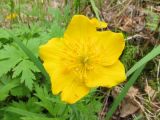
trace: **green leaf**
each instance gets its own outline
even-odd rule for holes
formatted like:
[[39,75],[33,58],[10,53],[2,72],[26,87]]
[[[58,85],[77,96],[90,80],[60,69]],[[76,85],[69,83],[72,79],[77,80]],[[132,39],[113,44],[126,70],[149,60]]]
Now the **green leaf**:
[[28,101],[26,102],[21,101],[15,102],[15,101],[10,105],[13,107],[18,108],[24,110],[26,110],[30,112],[37,113],[41,113],[42,109],[39,105],[36,104],[37,101],[38,103],[38,99],[35,97],[30,97]]
[[[30,40],[28,39],[32,39],[40,36],[40,31],[41,33],[42,29],[38,24],[30,24],[30,28],[27,24],[18,23],[20,24],[15,24],[13,30],[9,30],[11,31],[7,30],[7,31],[11,32],[14,31],[14,35],[17,36],[18,36],[24,40],[25,39]],[[10,35],[9,32],[8,34]],[[11,35],[10,37],[12,37]]]
[[20,85],[16,87],[12,89],[11,88],[10,94],[11,92],[11,95],[20,97],[24,96],[28,96],[30,94],[30,90],[23,84],[18,84]]
[[30,112],[27,110],[22,109],[14,107],[8,107],[7,106],[6,111],[11,112],[24,116],[28,116],[35,117],[40,116],[38,117],[43,117],[44,115],[31,112]]
[[112,105],[108,112],[107,112],[106,116],[106,120],[110,120],[110,119],[117,108],[120,103],[123,99],[127,93],[129,89],[134,83],[137,79],[144,68],[145,66],[144,65],[142,66],[137,70],[135,72],[128,81],[125,85],[121,92],[120,93],[115,99],[115,100]]
[[1,51],[0,49],[0,68],[1,68],[0,72],[0,76],[4,75],[5,74],[13,68],[14,68],[15,65],[21,61],[23,57],[25,57],[24,53],[20,50],[17,48],[16,48],[13,46],[6,45]]
[[35,65],[29,60],[28,61],[28,56],[26,56],[26,54],[20,49],[16,46],[10,45],[11,46],[7,45],[1,50],[0,51],[0,66],[2,70],[0,71],[0,75],[1,77],[4,73],[5,74],[11,70],[13,70],[13,75],[12,77],[14,78],[18,76],[22,77],[21,78],[21,82],[24,82],[27,87],[31,90],[33,85],[33,80],[35,80],[35,74],[34,76],[33,72],[39,72],[39,71]]
[[35,80],[35,74],[34,76],[33,72],[38,72],[38,71],[37,67],[33,64],[34,63],[29,60],[23,60],[12,70],[14,71],[13,75],[13,79],[14,78],[20,75],[21,73],[21,82],[23,83],[24,82],[27,87],[31,90],[32,90],[33,84],[33,80]]
[[44,86],[43,88],[38,86],[35,86],[35,90],[36,92],[35,96],[36,96],[42,101],[38,102],[37,103],[37,104],[43,107],[48,110],[51,115],[55,115],[53,108],[54,108],[54,105],[52,101],[47,98],[50,98],[51,97],[48,92],[46,88]]
[[10,33],[13,38],[18,45],[24,52],[34,63],[42,73],[45,77],[48,82],[49,80],[49,76],[45,69],[44,68],[40,60],[37,58],[36,57],[23,43],[19,40],[20,39],[13,35],[15,34],[11,33]]
[[1,38],[5,39],[9,39],[10,35],[8,33],[5,29],[0,28],[0,39],[3,39]]
[[[62,119],[59,119],[59,118],[47,118],[47,117],[22,117],[22,120],[62,120]],[[64,120],[64,119],[63,120]]]
[[0,101],[5,100],[6,96],[7,97],[10,90],[15,87],[18,86],[19,81],[17,80],[19,79],[13,79],[11,80],[10,78],[6,77],[2,77],[0,80]]
[[12,120],[10,119],[15,120],[20,120],[20,115],[14,113],[8,112],[4,112],[3,117],[3,119],[1,120]]
[[58,22],[54,21],[51,26],[51,27],[48,31],[50,32],[50,36],[55,37],[62,37],[64,32],[64,28],[58,24],[56,23]]
[[24,42],[24,46],[25,44],[27,48],[31,51],[32,51],[33,54],[38,58],[39,51],[39,47],[41,43],[41,39],[40,41],[41,38],[32,38],[32,39],[24,41],[23,44]]
[[[90,98],[90,102],[86,104],[82,102],[76,104],[73,106],[77,108],[75,109],[74,107],[73,111],[74,109],[74,113],[75,115],[73,116],[77,117],[77,120],[79,120],[79,118],[81,118],[87,120],[97,120],[98,118],[97,114],[98,114],[101,109],[102,105],[101,101],[96,99],[97,98],[90,97],[89,100]],[[75,111],[76,109],[77,113]]]
[[64,113],[64,112],[66,109],[66,104],[60,101],[61,100],[57,97],[59,96],[54,96],[51,94],[49,94],[48,89],[47,91],[46,87],[43,87],[35,86],[35,90],[36,92],[35,96],[37,97],[42,101],[37,102],[37,106],[38,105],[44,108],[53,116],[60,116],[60,118],[66,117]]
[[[71,17],[71,6],[70,5],[66,5],[64,8],[64,12],[63,17],[65,26],[67,26],[69,21],[70,21]],[[60,27],[63,29],[65,27]]]

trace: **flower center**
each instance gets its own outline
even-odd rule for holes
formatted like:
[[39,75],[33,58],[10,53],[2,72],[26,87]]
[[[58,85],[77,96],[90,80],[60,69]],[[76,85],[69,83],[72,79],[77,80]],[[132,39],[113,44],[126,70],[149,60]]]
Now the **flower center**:
[[81,56],[80,59],[80,63],[84,66],[89,63],[89,58],[84,56]]
[[93,65],[89,57],[84,55],[85,56],[81,56],[79,59],[79,63],[80,63],[79,69],[81,72],[81,74],[85,74],[89,71],[93,69]]

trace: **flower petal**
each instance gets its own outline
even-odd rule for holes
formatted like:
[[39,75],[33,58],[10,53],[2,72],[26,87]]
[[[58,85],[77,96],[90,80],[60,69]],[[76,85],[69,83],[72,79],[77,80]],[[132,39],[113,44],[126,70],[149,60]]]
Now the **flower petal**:
[[54,64],[55,60],[57,62],[60,58],[60,56],[62,52],[62,48],[64,47],[63,40],[62,38],[52,38],[52,39],[48,41],[49,42],[44,45],[40,46],[40,50],[39,51],[40,57],[44,62],[46,61],[50,62],[48,61],[52,61]]
[[65,54],[63,50],[64,45],[63,41],[64,42],[62,38],[53,38],[55,39],[51,39],[47,44],[41,46],[40,49],[40,55],[41,59],[45,62],[43,64],[47,72],[48,72],[51,79],[52,88],[52,92],[55,94],[57,94],[62,91],[64,87],[65,87],[72,82],[74,76],[73,75],[69,69],[66,68],[68,67],[63,64],[64,59],[63,61],[62,59],[64,55]]
[[73,80],[72,83],[64,88],[61,94],[61,97],[62,101],[66,102],[70,104],[72,104],[76,102],[89,93],[90,88],[86,87],[84,83],[76,81],[77,80]]
[[106,28],[107,27],[107,23],[103,22],[104,21],[99,21],[95,18],[93,18],[90,20],[93,24],[93,26],[94,24],[96,28]]
[[117,85],[122,82],[126,79],[125,70],[123,65],[118,59],[118,61],[113,64],[113,65],[105,67],[97,66],[97,68],[93,69],[95,70],[90,73],[89,72],[85,82],[87,83],[85,84],[89,87],[96,87],[100,86],[107,87],[109,88]]
[[65,87],[71,84],[73,79],[75,78],[74,74],[72,74],[72,72],[67,69],[63,66],[59,65],[61,64],[55,64],[50,62],[46,62],[43,64],[45,68],[49,74],[51,79],[52,91],[53,94],[57,94],[61,92]]
[[94,35],[96,31],[96,27],[91,23],[89,18],[85,16],[81,15],[74,15],[69,25],[68,26],[66,31],[64,35],[64,38],[70,38],[68,39],[72,38],[72,40],[74,39],[76,41],[87,40],[89,36],[90,36]]
[[97,32],[97,36],[96,36],[99,43],[101,43],[102,55],[103,53],[102,57],[102,61],[101,61],[104,66],[111,65],[117,61],[120,55],[121,55],[124,48],[125,44],[124,38],[122,33],[117,33],[109,31],[104,31],[100,32]]

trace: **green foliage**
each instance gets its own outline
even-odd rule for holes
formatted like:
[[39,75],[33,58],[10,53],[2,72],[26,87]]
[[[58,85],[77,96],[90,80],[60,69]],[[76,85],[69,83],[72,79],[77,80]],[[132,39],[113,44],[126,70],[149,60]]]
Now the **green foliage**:
[[11,120],[12,117],[12,120],[20,120],[20,115],[13,113],[9,112],[5,112],[3,115],[3,116],[2,120]]
[[53,111],[54,106],[52,102],[49,100],[50,96],[50,95],[45,87],[44,88],[37,86],[35,88],[36,94],[35,95],[42,101],[38,102],[37,103],[37,104],[43,107],[48,110],[51,115],[54,115],[54,109]]
[[99,11],[100,10],[96,7],[95,2],[94,0],[90,0],[90,2],[92,6],[92,8],[97,18],[100,20]]
[[153,49],[151,50],[153,51],[151,51],[145,56],[140,60],[129,70],[128,69],[127,76],[129,76],[136,70],[145,64],[149,61],[153,59],[155,57],[160,54],[160,45],[159,45]]
[[25,82],[26,86],[30,89],[32,89],[33,85],[33,80],[35,80],[35,74],[34,76],[33,72],[37,72],[38,71],[34,64],[30,61],[28,60],[23,60],[17,65],[19,66],[17,66],[13,69],[14,73],[13,74],[13,78],[21,74],[21,82]]
[[0,41],[2,41],[2,39],[9,39],[10,36],[9,36],[8,32],[4,29],[0,28]]
[[7,97],[10,90],[15,87],[18,86],[18,79],[13,79],[6,77],[8,76],[2,76],[4,77],[0,78],[0,89],[1,87],[0,92],[0,101],[5,100],[6,96]]
[[[5,109],[7,110],[6,111],[15,113],[22,116],[31,116],[35,117],[38,116],[42,117],[45,115],[34,113],[35,112],[30,112],[29,110],[15,107],[9,107]],[[30,107],[30,109],[31,109],[31,108]]]
[[24,54],[25,53],[16,46],[12,45],[7,45],[1,50],[0,51],[1,60],[0,65],[2,69],[0,72],[0,76],[1,76],[12,70],[13,70],[13,73],[12,78],[14,78],[18,76],[21,76],[21,83],[25,82],[25,85],[30,89],[32,89],[33,84],[33,80],[35,80],[35,74],[34,76],[33,72],[38,72],[38,70],[33,63],[29,60],[28,61],[28,57]]
[[22,117],[22,120],[61,120],[57,118],[52,118],[42,117]]
[[[88,96],[87,96],[80,101],[72,105],[69,105],[61,101],[58,95],[54,96],[51,91],[50,83],[48,80],[48,76],[42,65],[42,63],[39,58],[39,46],[46,43],[50,39],[54,37],[63,37],[64,32],[71,18],[71,13],[81,13],[82,8],[86,5],[90,4],[97,18],[99,18],[99,11],[94,1],[95,0],[74,0],[74,5],[67,4],[64,8],[59,9],[49,5],[46,8],[45,6],[50,0],[46,1],[42,0],[36,1],[32,1],[26,0],[20,1],[10,0],[8,1],[2,0],[0,6],[0,11],[4,9],[7,10],[0,15],[0,25],[2,27],[1,20],[6,22],[6,26],[0,29],[0,120],[98,120],[98,114],[102,108],[102,104],[103,97],[94,93],[100,93],[94,89]],[[121,94],[116,99],[107,115],[108,119],[114,112],[116,108],[124,97],[126,93],[130,87],[135,81],[138,77],[142,70],[141,66],[158,55],[160,50],[160,46],[157,47],[146,56],[138,62],[136,63],[135,55],[138,48],[128,43],[122,56],[122,61],[126,66],[126,70],[130,69],[127,73],[128,77],[134,72],[135,72],[123,89]],[[150,18],[147,18],[147,25],[151,30],[155,30],[159,18],[157,14],[147,13],[150,14]],[[12,12],[16,12],[18,16],[16,20],[6,21],[5,20],[5,16]],[[71,11],[71,10],[75,9],[75,12]],[[31,2],[30,6],[27,5]],[[149,22],[153,19],[153,22]],[[132,67],[133,63],[135,65]]]
[[[147,24],[146,24],[148,28],[152,30],[152,31],[156,30],[157,26],[159,23],[160,16],[157,12],[157,14],[154,12],[147,9],[144,11],[147,15],[148,15],[146,20],[147,22]],[[159,30],[160,32],[160,29]]]
[[22,101],[14,102],[10,105],[13,107],[18,108],[25,110],[27,110],[34,113],[40,113],[41,112],[41,108],[35,103],[39,101],[38,100],[36,97],[30,97],[30,99],[26,102]]
[[11,95],[19,97],[28,96],[30,93],[30,91],[28,87],[27,87],[23,84],[19,84],[18,86],[13,88],[13,89],[10,90]]
[[75,112],[75,116],[73,116],[73,120],[75,119],[78,120],[81,118],[83,120],[97,120],[97,115],[99,110],[100,111],[102,107],[102,103],[98,100],[94,99],[96,98],[91,97],[88,99],[92,99],[88,104],[80,103],[76,105],[73,105],[72,108],[72,112]]
[[136,61],[135,56],[138,49],[137,47],[129,44],[127,44],[124,51],[122,56],[121,59],[122,63],[125,65],[125,69],[128,70]]

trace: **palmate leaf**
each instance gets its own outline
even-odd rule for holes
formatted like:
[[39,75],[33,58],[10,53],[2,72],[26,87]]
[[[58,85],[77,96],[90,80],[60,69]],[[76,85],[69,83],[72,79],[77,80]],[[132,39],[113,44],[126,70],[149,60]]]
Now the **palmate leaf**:
[[32,89],[33,81],[34,79],[35,81],[35,74],[34,76],[33,72],[37,72],[39,71],[35,65],[30,61],[24,52],[20,49],[19,48],[19,47],[13,44],[14,45],[8,45],[4,46],[4,48],[0,50],[0,69],[1,67],[0,76],[1,76],[12,70],[13,70],[13,75],[12,77],[14,78],[18,76],[22,77],[21,78],[21,82],[24,82],[26,86],[30,89]]
[[21,61],[24,56],[23,52],[18,50],[14,47],[12,46],[7,45],[1,50],[0,51],[0,68],[1,68],[0,72],[0,76],[3,76],[1,75],[5,74],[12,69],[15,65]]
[[24,82],[26,86],[30,89],[32,89],[33,85],[33,80],[35,80],[35,76],[33,72],[38,72],[38,71],[37,67],[33,64],[34,63],[29,60],[24,60],[26,59],[23,60],[13,69],[14,73],[13,74],[13,78],[14,78],[19,75],[21,74],[21,82],[23,83]]
[[34,54],[31,50],[32,49],[30,49],[21,42],[18,37],[14,36],[14,34],[12,33],[10,33],[13,38],[17,44],[23,51],[26,55],[28,58],[29,56],[30,61],[31,59],[33,63],[34,61],[34,63],[38,69],[37,70],[39,69],[46,78],[47,81],[49,81],[49,76],[47,72],[45,71],[44,67],[41,62]]

